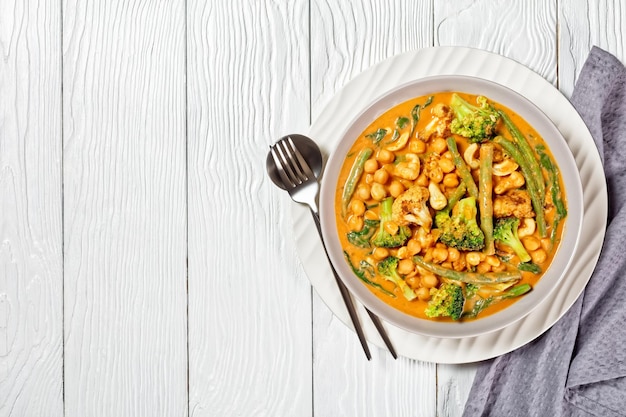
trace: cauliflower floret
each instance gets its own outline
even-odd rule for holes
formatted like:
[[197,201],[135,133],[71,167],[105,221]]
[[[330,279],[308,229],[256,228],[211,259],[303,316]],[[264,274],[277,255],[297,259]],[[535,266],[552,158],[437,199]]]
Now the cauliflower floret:
[[496,218],[508,217],[513,216],[519,218],[530,218],[535,216],[530,197],[527,191],[523,190],[510,190],[505,194],[496,196],[494,199],[493,213]]
[[454,116],[449,107],[442,103],[440,103],[433,106],[430,113],[434,116],[424,129],[418,133],[418,137],[426,142],[431,136],[444,137],[448,135],[450,122]]
[[392,211],[392,219],[401,225],[406,225],[410,223],[420,225],[429,231],[432,226],[432,217],[429,209],[426,204],[429,199],[430,194],[427,188],[420,186],[413,186],[397,197],[393,204]]

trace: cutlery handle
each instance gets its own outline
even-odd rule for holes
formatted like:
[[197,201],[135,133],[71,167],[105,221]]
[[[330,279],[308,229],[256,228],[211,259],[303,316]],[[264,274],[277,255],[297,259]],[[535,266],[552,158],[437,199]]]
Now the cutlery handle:
[[311,207],[311,213],[314,219],[324,250],[342,297],[345,304],[358,337],[362,347],[368,360],[371,360],[371,354],[354,305],[349,292],[339,277],[333,266],[327,251],[322,235],[319,217],[318,213]]

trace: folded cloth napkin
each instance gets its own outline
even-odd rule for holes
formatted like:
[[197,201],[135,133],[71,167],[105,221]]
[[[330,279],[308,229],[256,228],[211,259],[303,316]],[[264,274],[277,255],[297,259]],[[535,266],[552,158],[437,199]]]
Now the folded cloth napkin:
[[565,315],[548,331],[536,340],[513,352],[480,364],[464,412],[463,417],[486,416],[538,417],[577,416],[626,416],[626,259],[624,255],[626,241],[626,70],[619,60],[607,52],[594,47],[584,65],[574,90],[571,101],[589,128],[600,153],[606,175],[609,195],[609,217],[605,241],[598,263],[584,292]]

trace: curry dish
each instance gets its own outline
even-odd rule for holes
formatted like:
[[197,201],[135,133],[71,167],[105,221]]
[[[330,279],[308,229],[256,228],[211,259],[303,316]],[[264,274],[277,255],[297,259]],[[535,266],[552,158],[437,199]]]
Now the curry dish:
[[529,124],[513,111],[485,97],[453,92],[443,92],[403,102],[380,116],[358,137],[345,158],[339,177],[335,199],[336,222],[346,261],[359,279],[380,299],[409,315],[431,320],[471,320],[491,314],[510,305],[532,289],[552,261],[560,240],[563,220],[567,216],[566,200],[559,171],[545,142]]

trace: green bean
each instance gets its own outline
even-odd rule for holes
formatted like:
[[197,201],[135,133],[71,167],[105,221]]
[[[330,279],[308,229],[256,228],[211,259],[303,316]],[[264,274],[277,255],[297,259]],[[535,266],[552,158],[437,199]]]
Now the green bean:
[[356,185],[362,174],[365,162],[369,159],[373,152],[372,148],[366,147],[361,150],[357,156],[351,169],[343,189],[342,198],[342,216],[344,217],[351,199],[356,187]]
[[537,189],[543,201],[545,197],[545,184],[542,172],[533,150],[529,143],[521,132],[506,113],[498,109],[498,111],[506,127],[509,131],[518,145],[522,156],[527,162],[531,169],[532,177],[536,184]]
[[532,176],[533,169],[522,155],[516,143],[515,143],[500,136],[494,138],[494,143],[498,144],[511,156],[520,167],[525,178],[527,187],[531,200],[534,211],[535,211],[537,227],[542,238],[546,236],[546,226],[543,199]]
[[461,199],[462,199],[465,194],[466,190],[465,184],[462,181],[458,186],[452,193],[448,199],[448,203],[445,209],[443,210],[447,210],[449,212],[450,212],[455,204]]
[[556,213],[554,217],[552,227],[550,239],[552,245],[555,243],[558,226],[561,220],[567,216],[567,210],[563,201],[560,186],[558,169],[546,152],[544,146],[538,146],[537,150],[540,157],[540,161],[542,165],[548,172],[550,179],[550,183],[552,203],[553,203],[556,209]]
[[493,155],[494,147],[492,143],[486,143],[480,146],[480,165],[478,201],[480,216],[480,225],[485,237],[485,244],[484,253],[487,255],[494,255],[495,249],[493,231],[493,213],[492,190]]
[[463,315],[463,317],[470,318],[476,317],[477,315],[488,307],[496,303],[504,300],[521,296],[531,291],[532,287],[528,283],[524,283],[514,287],[503,293],[485,298],[479,298],[475,301],[471,311]]
[[461,178],[465,185],[470,196],[476,198],[478,197],[478,188],[475,183],[468,167],[465,163],[458,150],[456,142],[453,136],[449,136],[446,140],[448,147],[448,149],[452,155],[454,164],[459,172]]
[[517,281],[521,279],[521,273],[518,271],[512,271],[490,272],[485,273],[469,272],[452,270],[430,262],[425,261],[423,257],[415,255],[412,260],[420,267],[432,273],[441,277],[470,284],[490,284]]

